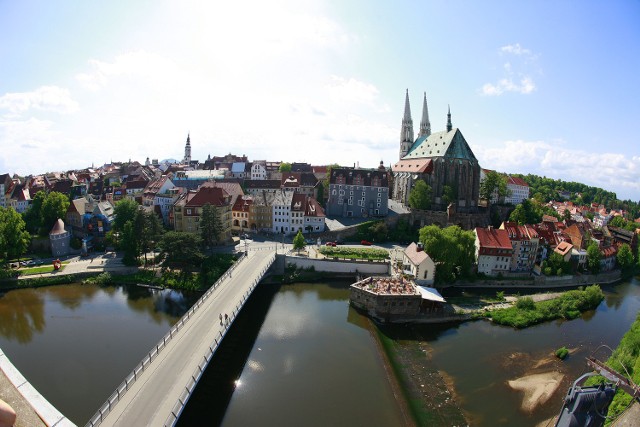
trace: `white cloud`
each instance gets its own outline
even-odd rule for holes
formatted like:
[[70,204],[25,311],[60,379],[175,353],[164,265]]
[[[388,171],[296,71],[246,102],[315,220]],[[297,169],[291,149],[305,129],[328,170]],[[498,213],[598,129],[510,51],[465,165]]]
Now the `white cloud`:
[[619,198],[629,198],[638,199],[640,192],[640,156],[629,157],[618,153],[595,153],[567,148],[562,141],[551,143],[543,141],[516,141],[505,141],[502,146],[493,148],[473,147],[474,151],[483,167],[509,173],[530,173],[555,179],[578,182],[616,192]]
[[0,109],[8,110],[11,116],[15,116],[33,109],[38,110],[56,112],[62,114],[72,113],[78,111],[78,103],[72,99],[69,90],[56,86],[43,86],[31,92],[7,93],[0,98]]
[[501,52],[506,53],[517,55],[531,55],[531,51],[522,47],[519,43],[515,43],[517,44],[508,45],[501,47],[500,50]]
[[537,56],[528,49],[523,48],[519,43],[507,45],[500,48],[500,55],[510,55],[512,59],[504,63],[502,67],[503,75],[496,83],[485,83],[480,90],[479,93],[486,96],[498,96],[508,92],[524,94],[530,94],[537,89],[536,85],[531,75],[533,71],[531,68],[537,68]]
[[88,61],[92,69],[90,72],[76,74],[76,80],[84,87],[91,90],[97,90],[107,85],[111,78],[123,76],[142,78],[146,81],[151,81],[166,80],[171,76],[176,76],[179,74],[177,66],[170,60],[160,55],[143,51],[136,51],[117,55],[113,62],[109,62],[92,59]]

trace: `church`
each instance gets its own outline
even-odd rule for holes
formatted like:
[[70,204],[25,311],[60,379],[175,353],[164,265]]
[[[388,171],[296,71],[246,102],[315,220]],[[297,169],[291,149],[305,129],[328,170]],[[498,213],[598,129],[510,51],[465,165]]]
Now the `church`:
[[432,188],[431,209],[442,211],[447,209],[451,203],[456,211],[462,213],[475,213],[478,207],[480,180],[480,166],[470,147],[459,129],[452,126],[450,108],[447,115],[447,124],[446,131],[431,133],[426,94],[424,96],[423,110],[418,137],[414,140],[413,122],[411,116],[409,97],[407,89],[400,139],[400,160],[392,166],[393,178],[393,199],[408,206],[409,194],[416,181],[423,180]]

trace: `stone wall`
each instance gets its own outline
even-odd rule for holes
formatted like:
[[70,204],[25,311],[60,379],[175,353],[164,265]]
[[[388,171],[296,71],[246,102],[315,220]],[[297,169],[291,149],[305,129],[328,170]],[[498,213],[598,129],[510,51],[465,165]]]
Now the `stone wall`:
[[294,264],[298,268],[304,269],[312,267],[317,271],[325,272],[342,273],[365,274],[372,274],[376,275],[389,274],[390,270],[389,261],[381,261],[375,262],[348,260],[321,259],[293,256],[286,256],[284,260],[285,265]]
[[490,225],[490,218],[488,209],[482,209],[477,213],[459,213],[455,212],[450,215],[443,211],[420,210],[412,209],[409,218],[410,224],[420,228],[429,225],[437,225],[441,227],[445,227],[453,225],[457,225],[466,230],[471,230],[477,227],[485,227]]
[[608,284],[618,282],[621,278],[621,272],[618,270],[594,275],[582,274],[584,275],[546,276],[542,275],[524,279],[515,279],[511,280],[507,279],[486,279],[467,282],[462,281],[442,286],[438,286],[438,288],[455,287],[461,287],[465,288],[476,287],[516,288],[533,289],[567,288],[572,287],[586,286],[594,284]]

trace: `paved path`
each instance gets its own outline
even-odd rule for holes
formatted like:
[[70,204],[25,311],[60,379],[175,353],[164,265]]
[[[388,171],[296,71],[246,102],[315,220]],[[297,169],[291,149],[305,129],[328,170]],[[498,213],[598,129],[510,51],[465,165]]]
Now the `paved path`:
[[221,324],[218,315],[226,313],[231,316],[234,309],[259,277],[262,270],[270,264],[274,256],[275,251],[259,250],[249,252],[248,256],[224,280],[176,333],[152,362],[141,372],[137,374],[138,379],[130,385],[129,389],[105,417],[101,425],[114,426],[160,426],[164,425],[185,388],[190,382],[191,378],[211,346],[226,332],[226,326]]

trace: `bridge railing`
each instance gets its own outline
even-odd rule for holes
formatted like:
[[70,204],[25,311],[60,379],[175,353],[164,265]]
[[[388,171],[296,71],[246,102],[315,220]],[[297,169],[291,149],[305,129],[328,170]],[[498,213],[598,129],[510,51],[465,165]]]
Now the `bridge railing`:
[[186,322],[222,282],[226,277],[230,276],[231,272],[247,257],[243,253],[234,264],[215,282],[181,318],[164,336],[133,370],[109,397],[106,401],[86,424],[86,427],[94,427],[100,425],[112,408],[130,388],[133,383],[137,380],[139,374],[144,371],[179,330],[183,327]]
[[215,338],[213,344],[208,349],[202,360],[198,365],[171,411],[164,424],[164,427],[173,427],[178,420],[187,402],[191,396],[195,388],[217,348],[227,333],[230,327],[247,300],[272,264],[275,259],[275,254],[260,272],[248,290],[243,295],[242,299],[236,306],[230,316],[229,322],[225,323],[224,333],[219,331],[220,338]]

